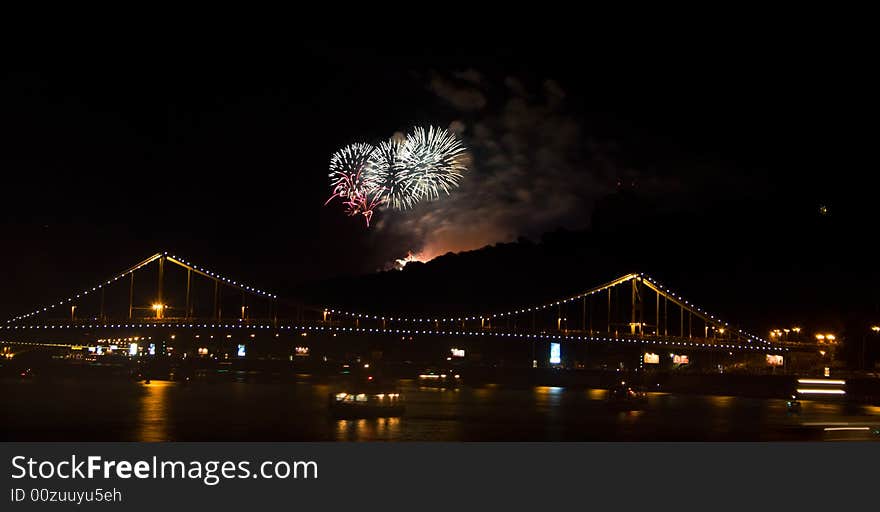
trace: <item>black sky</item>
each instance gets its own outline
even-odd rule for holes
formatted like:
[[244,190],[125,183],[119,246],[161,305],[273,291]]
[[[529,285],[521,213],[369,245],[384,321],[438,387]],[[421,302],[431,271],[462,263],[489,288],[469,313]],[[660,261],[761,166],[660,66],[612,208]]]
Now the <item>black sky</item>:
[[[513,45],[478,42],[424,46],[383,45],[376,48],[316,42],[290,44],[283,59],[272,57],[226,59],[219,55],[182,54],[174,59],[92,61],[89,65],[48,65],[7,72],[0,85],[3,186],[0,232],[3,247],[0,312],[8,317],[93,283],[160,249],[167,249],[267,289],[292,290],[303,281],[369,272],[400,253],[397,247],[336,208],[322,206],[327,194],[326,165],[332,151],[357,139],[376,140],[415,124],[447,124],[463,116],[427,88],[433,72],[448,76],[468,69],[477,71],[492,85],[486,95],[491,107],[508,76],[534,86],[552,78],[566,91],[565,114],[577,121],[585,137],[615,149],[610,183],[634,170],[643,182],[659,182],[647,202],[697,218],[712,212],[685,235],[688,226],[670,227],[668,242],[774,255],[770,269],[737,268],[735,280],[745,288],[762,286],[775,271],[787,274],[785,283],[797,283],[797,268],[804,265],[833,283],[835,295],[851,289],[864,301],[877,300],[863,288],[878,285],[873,260],[877,219],[873,187],[876,168],[861,157],[872,141],[863,125],[871,110],[864,52],[853,46],[780,39],[777,43],[729,41],[717,47],[690,42],[672,46],[645,44],[596,46],[568,40]],[[715,220],[734,226],[739,219],[756,225],[730,238],[707,227]],[[826,222],[825,240],[811,240],[817,222]],[[820,204],[829,205],[830,219],[815,219]],[[585,229],[595,205],[584,204]],[[785,299],[804,295],[800,288],[782,293]]]

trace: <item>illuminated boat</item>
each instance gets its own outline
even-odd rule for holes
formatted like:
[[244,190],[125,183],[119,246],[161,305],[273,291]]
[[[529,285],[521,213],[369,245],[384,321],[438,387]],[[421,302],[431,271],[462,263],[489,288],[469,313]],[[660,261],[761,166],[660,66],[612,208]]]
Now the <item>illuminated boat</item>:
[[607,401],[608,406],[614,409],[623,410],[639,410],[644,408],[647,404],[647,393],[627,385],[625,381],[620,381],[620,383],[610,388]]
[[331,415],[336,418],[360,418],[383,417],[393,417],[402,416],[405,410],[403,398],[401,394],[395,390],[360,389],[347,392],[331,393],[328,398],[328,409]]
[[787,411],[791,413],[800,413],[802,408],[801,403],[798,399],[796,395],[791,395],[790,399],[788,399],[786,403]]
[[461,382],[461,374],[456,370],[439,370],[429,369],[419,374],[417,379],[419,386],[429,386],[450,387],[459,385]]
[[328,410],[331,416],[338,418],[399,417],[405,412],[403,397],[392,383],[386,381],[377,375],[366,375],[365,378],[358,378],[350,379],[342,388],[328,395]]

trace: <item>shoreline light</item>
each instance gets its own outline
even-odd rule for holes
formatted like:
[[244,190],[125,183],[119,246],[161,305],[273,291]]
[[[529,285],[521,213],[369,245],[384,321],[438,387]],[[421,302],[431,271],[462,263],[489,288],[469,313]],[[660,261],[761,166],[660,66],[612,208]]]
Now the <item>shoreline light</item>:
[[823,379],[799,379],[796,381],[800,384],[816,384],[839,385],[845,385],[847,381],[843,380]]
[[798,388],[797,392],[801,394],[828,394],[841,395],[845,394],[845,391],[840,389],[832,389],[810,388]]

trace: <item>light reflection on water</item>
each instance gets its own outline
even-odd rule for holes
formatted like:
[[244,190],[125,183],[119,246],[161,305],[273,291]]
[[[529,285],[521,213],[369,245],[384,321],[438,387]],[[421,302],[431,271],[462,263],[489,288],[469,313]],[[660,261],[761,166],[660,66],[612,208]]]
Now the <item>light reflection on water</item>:
[[158,442],[171,440],[167,426],[168,420],[170,415],[168,409],[169,392],[175,383],[167,381],[151,381],[152,383],[140,385],[143,392],[140,399],[140,412],[138,420],[137,440],[144,442]]
[[608,393],[608,391],[604,389],[587,389],[587,395],[590,400],[606,400]]
[[735,402],[735,397],[731,396],[726,396],[715,395],[711,396],[706,397],[713,406],[719,408],[726,408],[731,406]]
[[397,417],[388,417],[390,418],[354,419],[349,420],[345,419],[337,420],[335,426],[335,440],[340,441],[371,441],[394,440],[400,436],[400,426],[401,420]]
[[28,382],[4,381],[6,418],[0,429],[3,440],[78,441],[442,441],[737,440],[802,440],[825,439],[832,435],[850,434],[846,431],[823,433],[823,427],[880,425],[880,407],[806,401],[798,414],[787,409],[785,400],[650,392],[645,410],[621,411],[608,408],[606,390],[541,386],[521,388],[498,386],[420,389],[415,382],[399,383],[407,406],[403,417],[337,421],[328,415],[327,396],[335,389],[332,385],[303,382],[272,383],[206,382],[195,381],[186,386],[164,381],[152,381],[149,385],[129,382],[112,385],[96,380],[60,379]]

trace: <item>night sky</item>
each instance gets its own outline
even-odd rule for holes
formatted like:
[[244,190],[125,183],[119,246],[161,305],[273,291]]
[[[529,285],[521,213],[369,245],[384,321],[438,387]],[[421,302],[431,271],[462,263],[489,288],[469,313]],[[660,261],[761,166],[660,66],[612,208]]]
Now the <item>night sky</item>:
[[[182,54],[174,59],[91,61],[89,65],[39,67],[6,73],[0,84],[3,184],[0,211],[2,258],[0,313],[6,318],[87,287],[162,249],[258,286],[294,296],[304,283],[374,272],[411,250],[456,251],[526,237],[533,240],[561,228],[589,237],[597,218],[665,282],[759,332],[772,326],[778,308],[781,324],[815,318],[842,326],[854,310],[864,319],[878,315],[875,168],[860,157],[870,145],[864,123],[869,88],[863,56],[851,47],[788,42],[776,44],[731,42],[720,47],[645,45],[604,47],[569,40],[514,46],[474,42],[424,47],[385,45],[375,48],[317,42],[289,44],[284,58]],[[357,140],[374,142],[415,125],[454,123],[473,152],[474,168],[454,196],[405,214],[378,211],[375,226],[367,231],[360,219],[345,217],[338,204],[322,206],[328,195],[327,164],[332,151]],[[693,268],[667,253],[683,250],[701,264]],[[629,219],[608,221],[622,200]],[[598,283],[559,283],[560,293]],[[650,244],[638,233],[651,224]]]

